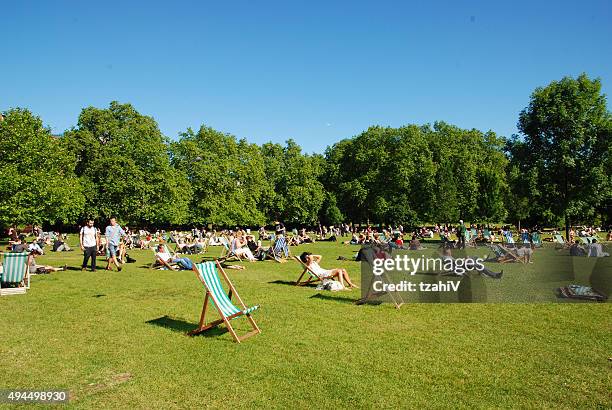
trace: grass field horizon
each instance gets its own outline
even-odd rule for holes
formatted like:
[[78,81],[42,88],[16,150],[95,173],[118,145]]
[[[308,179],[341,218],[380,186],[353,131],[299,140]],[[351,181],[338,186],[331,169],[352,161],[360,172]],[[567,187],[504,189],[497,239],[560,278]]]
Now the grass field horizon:
[[[133,250],[128,253],[137,260],[119,272],[102,271],[103,261],[98,258],[98,272],[80,271],[81,252],[47,253],[37,262],[74,268],[66,271],[34,276],[28,294],[0,297],[0,347],[5,388],[56,388],[70,390],[72,407],[136,408],[229,407],[364,407],[481,407],[610,408],[610,362],[612,339],[609,303],[406,304],[399,310],[388,304],[357,306],[352,303],[361,296],[359,291],[326,292],[292,285],[302,270],[297,261],[244,263],[246,270],[226,270],[247,305],[262,305],[253,315],[263,332],[237,345],[223,326],[198,337],[187,337],[184,333],[196,327],[203,298],[202,286],[192,272],[148,270],[154,254],[149,250]],[[335,260],[338,256],[353,257],[359,247],[326,241],[292,248],[293,255],[306,250],[324,255],[323,267],[344,267],[359,282],[359,262]],[[506,263],[503,267],[506,276],[519,278],[526,266]],[[535,260],[555,251],[549,243],[535,253]],[[232,321],[241,333],[249,328],[243,318]],[[207,258],[219,256],[220,247],[209,247]],[[498,270],[503,266],[490,263],[490,268]],[[190,257],[198,262],[203,255],[194,255]],[[68,243],[75,246],[75,236]]]

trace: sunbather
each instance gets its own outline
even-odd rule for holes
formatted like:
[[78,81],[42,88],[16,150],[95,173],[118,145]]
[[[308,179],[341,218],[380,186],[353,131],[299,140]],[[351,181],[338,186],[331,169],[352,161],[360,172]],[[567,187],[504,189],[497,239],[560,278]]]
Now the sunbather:
[[156,259],[160,264],[171,270],[175,269],[170,265],[174,263],[177,264],[181,267],[188,270],[192,269],[193,265],[192,261],[188,258],[184,257],[178,257],[167,252],[165,246],[161,243],[157,248]]
[[343,286],[346,286],[344,282],[346,281],[350,288],[359,288],[353,284],[346,270],[342,268],[327,269],[323,269],[319,264],[322,258],[322,255],[314,255],[308,252],[303,252],[300,256],[300,260],[313,272],[322,279],[328,279],[335,278],[339,280]]
[[235,238],[233,240],[231,248],[236,256],[241,257],[247,258],[251,262],[257,261],[255,257],[251,251],[247,246],[247,241],[243,237],[242,231],[238,231]]
[[50,265],[41,265],[37,264],[35,259],[40,253],[34,249],[28,256],[27,262],[29,267],[29,274],[43,273],[47,273],[61,271],[65,271],[67,268],[66,264],[62,267],[54,267]]

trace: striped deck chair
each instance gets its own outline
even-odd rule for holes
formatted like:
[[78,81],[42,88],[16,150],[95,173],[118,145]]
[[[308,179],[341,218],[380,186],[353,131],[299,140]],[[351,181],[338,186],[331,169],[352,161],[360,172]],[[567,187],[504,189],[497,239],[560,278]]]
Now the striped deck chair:
[[278,236],[275,242],[270,256],[274,259],[280,262],[282,257],[287,258],[289,257],[289,248],[286,240],[284,236]]
[[539,233],[537,232],[533,232],[531,235],[531,239],[533,243],[536,247],[542,247],[543,243]]
[[499,263],[518,262],[524,263],[525,262],[523,258],[519,257],[516,253],[500,244],[495,244],[490,247],[494,252]]
[[223,246],[222,252],[219,258],[220,259],[224,261],[226,261],[234,259],[238,261],[242,261],[242,258],[235,253],[235,251],[232,240],[231,244],[227,237],[221,236],[220,240]]
[[491,242],[491,233],[489,229],[484,229],[483,232],[483,237],[487,242]]
[[515,239],[514,241],[513,235],[511,231],[507,231],[505,234],[505,239],[507,244],[515,244]]
[[554,243],[556,243],[562,245],[562,247],[561,248],[557,248],[557,250],[560,250],[568,248],[572,245],[571,244],[565,241],[562,235],[558,234],[554,235],[553,238]]
[[28,263],[28,253],[3,253],[2,273],[0,273],[0,295],[25,294],[30,287],[30,280]]
[[[205,297],[198,327],[187,334],[193,336],[215,327],[224,322],[235,341],[239,343],[249,337],[262,332],[261,331],[250,314],[254,311],[259,308],[259,304],[248,308],[241,299],[232,283],[218,261],[211,261],[195,264],[193,269],[197,276],[204,286],[205,290]],[[242,336],[237,335],[230,322],[230,320],[244,315],[254,329]],[[206,323],[206,312],[210,298],[220,315],[221,319]],[[228,294],[226,294],[219,277],[220,272],[229,288]],[[231,300],[233,294],[242,308],[237,307]]]
[[[297,256],[292,257],[301,264],[304,268],[301,274],[295,283],[296,286],[302,286],[317,282],[323,280],[314,272]],[[302,278],[308,273],[308,280],[302,282]]]
[[477,237],[477,233],[476,229],[472,228],[468,230],[466,230],[466,245],[470,246],[475,247],[477,246],[476,241]]

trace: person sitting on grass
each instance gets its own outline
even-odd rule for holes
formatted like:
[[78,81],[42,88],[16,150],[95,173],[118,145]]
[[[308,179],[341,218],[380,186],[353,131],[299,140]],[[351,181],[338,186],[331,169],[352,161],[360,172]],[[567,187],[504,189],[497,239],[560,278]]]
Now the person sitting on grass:
[[416,234],[413,234],[412,238],[409,245],[409,249],[412,250],[420,250],[424,249],[419,240]]
[[176,270],[170,264],[174,263],[179,265],[182,269],[191,270],[193,267],[193,263],[189,258],[185,257],[177,257],[176,254],[171,254],[167,252],[165,246],[161,243],[157,248],[157,252],[155,255],[157,262],[162,265],[171,270]]
[[342,268],[327,269],[323,269],[319,264],[322,259],[322,255],[314,255],[309,252],[303,252],[300,256],[300,260],[313,272],[321,279],[329,279],[334,278],[338,279],[343,286],[346,286],[345,281],[350,288],[359,288],[353,284],[346,270]]
[[593,239],[591,243],[588,246],[588,252],[587,256],[590,257],[609,257],[609,253],[605,252],[603,252],[602,244],[597,242],[597,239]]
[[315,241],[307,235],[306,230],[305,228],[302,228],[299,233],[299,240],[303,243],[312,243]]
[[37,264],[35,259],[40,253],[34,249],[28,256],[27,262],[29,267],[29,273],[32,274],[43,273],[47,273],[67,270],[67,266],[65,265],[62,267],[58,268],[48,265],[41,265]]
[[261,245],[261,241],[255,241],[254,236],[251,234],[247,234],[246,237],[246,243],[248,248],[251,252],[253,256],[257,259],[261,261],[265,259],[266,253],[264,249],[263,249]]
[[60,238],[62,237],[58,235],[54,242],[53,241],[53,246],[52,250],[55,252],[69,251],[73,251],[65,241]]
[[580,245],[580,241],[576,240],[572,244],[569,249],[570,256],[586,256],[587,254],[586,250]]

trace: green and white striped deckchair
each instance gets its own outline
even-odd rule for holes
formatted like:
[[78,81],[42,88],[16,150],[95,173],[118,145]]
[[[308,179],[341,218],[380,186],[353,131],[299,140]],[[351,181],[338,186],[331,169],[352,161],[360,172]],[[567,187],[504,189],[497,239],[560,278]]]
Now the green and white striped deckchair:
[[20,294],[24,294],[30,287],[29,269],[27,264],[28,260],[28,253],[3,253],[2,273],[0,273],[0,295]]
[[591,242],[590,238],[580,236],[579,239],[580,237],[581,242],[585,245],[589,245]]
[[[205,287],[205,297],[198,327],[189,333],[189,335],[196,335],[224,323],[230,332],[235,341],[239,343],[245,339],[261,332],[251,315],[252,312],[259,308],[259,305],[252,306],[247,308],[223,269],[218,261],[209,261],[195,264],[193,269],[199,279]],[[241,316],[245,316],[251,325],[253,330],[242,336],[238,336],[231,325],[230,320]],[[222,318],[206,324],[205,318],[209,297]],[[219,277],[220,272],[229,287],[229,292],[226,294]],[[231,300],[232,295],[234,295],[242,308],[237,307]]]
[[491,241],[491,233],[489,229],[484,229],[483,232],[483,236],[486,241]]
[[566,243],[563,237],[559,234],[555,234],[554,237],[554,242],[558,243],[559,244],[565,245]]
[[542,247],[542,243],[543,244],[539,233],[537,232],[533,232],[531,235],[532,240],[533,244],[537,247]]

